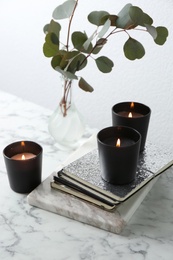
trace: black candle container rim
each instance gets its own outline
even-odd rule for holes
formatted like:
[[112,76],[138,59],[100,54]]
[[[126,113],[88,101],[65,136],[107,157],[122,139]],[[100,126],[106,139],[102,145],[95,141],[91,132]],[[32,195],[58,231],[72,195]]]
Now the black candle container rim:
[[[111,126],[103,129],[98,132],[97,137],[98,142],[99,142],[106,147],[113,147],[113,149],[117,148],[118,149],[126,149],[129,147],[135,146],[137,144],[135,143],[141,142],[141,135],[138,131],[133,128],[124,126]],[[119,138],[124,137],[132,139],[134,142],[134,143],[124,147],[124,146],[117,147],[109,144],[104,143],[104,141],[106,138],[110,138],[111,137],[117,137]]]
[[[146,105],[142,103],[130,101],[124,101],[126,102],[122,102],[115,104],[112,108],[112,113],[113,113],[120,117],[125,117],[117,113],[124,111],[130,112],[129,109],[130,111],[130,106],[128,106],[132,103],[134,103],[134,108],[131,109],[132,111],[142,114],[142,117],[146,117],[150,115],[151,113],[151,109]],[[137,118],[130,118],[128,119],[133,119],[135,120],[139,118],[141,117],[139,117]]]
[[[42,153],[43,149],[38,143],[31,141],[22,140],[22,141],[20,141],[14,142],[8,145],[4,148],[3,153],[4,157],[8,159],[8,160],[12,160],[17,162],[18,161],[12,158],[10,158],[17,154],[22,153],[27,153],[25,152],[32,153],[36,156],[35,157],[24,160],[20,160],[22,163],[22,161],[25,162],[29,160],[34,160]],[[21,144],[23,142],[25,143],[25,146],[23,148]]]

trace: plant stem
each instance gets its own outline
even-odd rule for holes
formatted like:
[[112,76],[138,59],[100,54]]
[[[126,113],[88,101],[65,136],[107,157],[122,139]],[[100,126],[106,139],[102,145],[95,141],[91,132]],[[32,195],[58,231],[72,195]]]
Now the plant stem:
[[71,16],[69,20],[68,30],[67,37],[67,41],[66,46],[68,52],[69,49],[69,44],[70,34],[71,26],[74,14],[77,7],[78,1],[80,0],[76,0],[76,2]]
[[[64,80],[63,84],[62,88],[63,86],[63,94],[62,98],[60,102],[61,111],[63,115],[64,118],[67,114],[67,110],[70,108],[71,104],[71,95],[70,91],[71,91],[72,84],[72,80],[64,79],[62,80]],[[70,93],[70,97],[69,96]]]
[[[68,99],[72,84],[72,80],[69,80],[64,78],[63,90],[63,94],[62,98],[60,102],[61,111],[64,117],[67,115],[67,110],[70,108],[71,104],[71,95],[68,102]],[[66,46],[66,50],[69,51],[69,47],[70,33],[72,22],[76,8],[77,8],[77,5],[79,0],[76,0],[73,11],[70,17],[68,26],[67,39]]]

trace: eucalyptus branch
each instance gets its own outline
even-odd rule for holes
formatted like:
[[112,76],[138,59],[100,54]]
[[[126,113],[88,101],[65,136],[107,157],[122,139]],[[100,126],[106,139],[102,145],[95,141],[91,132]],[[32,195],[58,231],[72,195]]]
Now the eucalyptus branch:
[[[127,59],[132,60],[141,59],[145,54],[145,50],[142,44],[138,41],[130,36],[130,30],[149,32],[147,33],[152,37],[154,42],[159,45],[163,45],[166,41],[168,36],[168,31],[166,27],[162,26],[157,27],[153,26],[153,19],[138,7],[131,4],[126,4],[118,14],[110,14],[106,11],[92,11],[87,17],[89,22],[98,28],[102,27],[99,33],[97,29],[88,39],[85,29],[71,33],[71,26],[79,0],[65,0],[66,1],[54,9],[52,21],[44,27],[44,32],[46,33],[45,42],[43,46],[43,51],[45,56],[52,59],[51,63],[52,67],[62,75],[65,81],[63,97],[60,104],[64,107],[64,116],[68,108],[67,104],[67,100],[71,87],[71,83],[73,79],[79,79],[78,84],[81,89],[92,92],[93,88],[82,78],[77,76],[76,73],[80,70],[84,69],[87,64],[87,61],[89,57],[93,58],[97,67],[101,72],[106,73],[111,72],[114,65],[113,61],[108,58],[109,57],[99,55],[103,46],[107,43],[109,38],[117,33],[124,32],[129,36],[123,46],[124,55]],[[61,42],[61,25],[55,20],[60,20],[63,19],[69,19],[66,40],[66,45]],[[95,59],[91,55],[98,55]],[[70,50],[70,41],[71,40],[72,47]],[[110,22],[106,21],[109,17]],[[81,15],[83,15],[82,11]]]
[[123,32],[127,31],[123,29],[118,31],[117,30],[116,32],[117,28],[115,28],[104,38],[99,40],[101,40],[98,45],[97,41],[96,43],[88,54],[81,63],[80,66],[86,61],[84,60],[87,60],[90,56],[91,58],[91,55],[96,48],[101,45],[104,45],[107,41],[107,39],[111,36],[116,33]]

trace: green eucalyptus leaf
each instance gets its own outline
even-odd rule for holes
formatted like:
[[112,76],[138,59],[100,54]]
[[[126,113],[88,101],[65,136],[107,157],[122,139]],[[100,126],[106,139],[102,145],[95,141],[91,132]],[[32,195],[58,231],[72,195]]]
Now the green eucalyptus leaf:
[[151,25],[153,22],[152,18],[147,14],[142,11],[143,10],[136,6],[131,6],[129,10],[129,14],[131,18],[135,25],[136,26],[138,25],[145,26],[145,24]]
[[83,45],[85,44],[88,39],[87,35],[85,34],[87,33],[83,33],[79,31],[75,31],[77,32],[73,32],[72,35],[72,42],[74,47],[78,50],[85,53],[89,53],[92,49],[92,44],[90,43],[88,47],[88,49],[85,49]]
[[45,38],[45,42],[43,46],[43,52],[46,57],[51,57],[57,54],[59,49],[59,41],[57,37],[54,33],[48,33]]
[[67,55],[65,52],[63,56],[62,54],[62,58],[60,63],[60,67],[61,69],[65,69],[67,67],[68,63]]
[[60,66],[60,63],[62,59],[62,57],[59,53],[59,55],[54,56],[51,61],[51,65],[53,68],[54,69],[59,66]]
[[91,85],[90,85],[81,77],[78,83],[79,87],[83,90],[87,92],[93,92],[94,89],[93,89]]
[[59,34],[61,29],[61,25],[53,20],[51,20],[50,24],[46,24],[43,29],[44,33],[46,34],[50,33],[54,33],[59,39]]
[[135,6],[131,6],[129,10],[129,15],[135,26],[136,26],[143,23],[143,12],[139,7]]
[[101,30],[98,34],[98,38],[102,38],[106,33],[109,29],[111,25],[111,21],[108,19],[105,23]]
[[97,41],[95,46],[92,52],[94,54],[98,54],[103,47],[107,42],[107,39],[103,38],[102,38]]
[[105,21],[106,18],[106,21],[109,15],[109,13],[105,11],[94,11],[92,12],[88,15],[88,21],[93,24],[98,26],[103,25],[104,25]]
[[63,75],[65,78],[70,79],[78,79],[78,77],[74,74],[70,72],[62,70],[61,68],[57,66],[56,68],[55,66],[55,70]]
[[87,64],[87,60],[84,54],[79,54],[73,58],[69,65],[67,70],[73,73],[75,73],[75,72],[83,69]]
[[43,31],[46,35],[49,31],[49,24],[46,24],[43,28]]
[[54,10],[52,15],[55,20],[63,19],[68,18],[71,16],[75,6],[76,2],[75,0],[70,0],[66,1],[62,4],[55,8],[55,10]]
[[[63,50],[62,52],[61,50],[62,60],[60,64],[60,68],[64,69],[70,66],[68,65],[71,64],[71,63],[74,58],[75,57],[80,53],[77,51],[68,51],[68,52]],[[76,70],[70,72],[75,73]],[[66,70],[68,70],[67,68]]]
[[140,24],[141,26],[145,26],[147,24],[148,25],[152,25],[153,23],[153,19],[147,14],[143,12],[143,24]]
[[130,37],[129,38],[125,43],[124,46],[124,53],[126,58],[130,60],[141,59],[145,54],[145,50],[142,44],[136,40]]
[[57,36],[53,33],[48,33],[45,38],[45,41],[49,44],[51,44],[59,46],[59,40]]
[[54,33],[59,39],[59,34],[61,29],[61,25],[60,24],[56,22],[52,19],[49,25],[48,24],[48,29],[47,27],[48,31],[46,32],[51,33],[51,32]]
[[73,58],[74,57],[78,54],[80,53],[77,51],[68,52],[64,50],[60,50],[57,55],[52,58],[51,64],[54,69],[56,69],[54,68],[58,66],[62,69],[65,69]]
[[43,52],[46,58],[47,57],[54,57],[52,56],[56,55],[57,51],[52,48],[49,44],[45,42],[43,46]]
[[101,20],[100,24],[101,22],[100,26],[102,26],[103,25],[104,27],[104,23],[105,24],[108,19],[111,21],[110,18],[110,14],[108,14],[106,15],[101,18]]
[[70,61],[72,59],[81,52],[77,51],[65,51],[66,53],[66,60]]
[[128,3],[130,4],[126,4],[118,14],[118,19],[116,21],[116,26],[119,28],[127,29],[132,27],[134,23],[133,22],[129,14],[129,11],[132,6],[132,4]]
[[68,64],[68,60],[67,58],[68,52],[64,51],[59,51],[57,55],[52,58],[51,64],[54,69],[58,66],[62,69],[65,69]]
[[118,17],[118,18],[115,23],[117,27],[125,29],[132,29],[139,25],[141,26],[145,26],[145,24],[147,24],[151,25],[153,22],[152,18],[147,14],[142,11],[142,9],[136,6],[132,6],[131,4],[126,4],[123,9],[119,12]]
[[114,65],[112,61],[113,60],[111,60],[108,58],[104,56],[102,56],[98,57],[95,61],[97,66],[100,71],[104,73],[108,73],[111,72]]
[[76,49],[81,50],[81,49],[83,46],[83,45],[86,41],[88,39],[86,34],[79,31],[75,31],[77,32],[73,32],[72,35],[72,41],[73,45]]
[[157,31],[155,27],[147,24],[144,26],[146,26],[148,33],[154,38],[152,39],[156,39],[157,35]]
[[157,36],[154,41],[155,41],[155,43],[159,45],[163,45],[166,41],[169,33],[168,32],[167,28],[165,27],[163,27],[159,26],[161,27],[156,27],[157,35]]

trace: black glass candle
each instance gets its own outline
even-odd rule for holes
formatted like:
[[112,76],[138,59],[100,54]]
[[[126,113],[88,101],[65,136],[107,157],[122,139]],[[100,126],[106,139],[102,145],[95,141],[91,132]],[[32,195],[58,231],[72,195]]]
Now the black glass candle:
[[34,142],[30,141],[24,141],[20,142],[16,142],[9,145],[3,150],[3,153],[6,167],[10,185],[11,189],[19,193],[28,193],[32,191],[34,189],[41,183],[42,163],[42,147],[38,144]]
[[99,158],[101,173],[101,177],[106,181],[112,184],[119,185],[127,184],[131,182],[135,179],[139,153],[141,139],[141,135],[134,129],[128,127],[120,126],[113,126],[111,127],[105,128],[100,131],[97,136],[98,150],[99,154]]
[[149,123],[151,112],[150,108],[147,106],[143,104],[135,102],[123,102],[117,104],[112,107],[112,125],[114,126],[118,125],[127,126],[136,129],[141,135],[141,145],[140,149],[141,153],[144,150],[146,141]]

